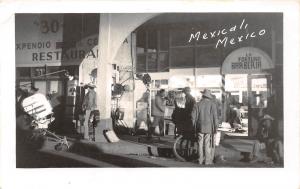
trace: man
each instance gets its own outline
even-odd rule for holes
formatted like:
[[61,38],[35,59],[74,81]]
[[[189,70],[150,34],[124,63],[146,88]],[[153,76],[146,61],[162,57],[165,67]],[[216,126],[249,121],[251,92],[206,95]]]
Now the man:
[[196,126],[196,130],[198,139],[199,149],[199,156],[198,163],[201,164],[203,163],[207,165],[212,164],[213,164],[215,144],[214,138],[214,134],[216,133],[218,125],[217,110],[215,103],[212,100],[212,95],[210,91],[206,89],[203,92],[201,101],[196,104],[192,112],[192,123]]
[[[253,152],[253,158],[250,163],[254,163],[258,161],[263,161],[267,162],[271,159],[273,163],[280,164],[284,163],[283,162],[283,144],[282,139],[278,134],[277,128],[273,123],[275,119],[271,116],[267,114],[265,114],[261,119],[260,126],[257,133],[257,140],[254,145]],[[263,153],[265,147],[265,153]]]
[[196,104],[195,98],[190,94],[191,92],[191,91],[190,87],[185,87],[183,90],[183,91],[185,95],[186,101],[185,103],[184,114],[183,116],[185,117],[186,131],[190,131],[193,127],[192,120],[192,115],[191,115],[195,104]]
[[85,111],[84,124],[84,139],[89,139],[89,132],[88,125],[91,112],[92,111],[96,109],[97,109],[96,96],[96,92],[94,91],[95,85],[91,83],[90,83],[86,86],[88,87],[88,91],[84,98],[82,106],[83,111]]
[[164,117],[166,102],[165,98],[166,94],[165,90],[163,89],[161,89],[157,94],[153,103],[152,104],[152,116],[154,117],[153,124],[150,133],[151,135],[154,129],[155,130],[156,127],[159,126],[159,131],[160,135],[163,135],[164,133]]

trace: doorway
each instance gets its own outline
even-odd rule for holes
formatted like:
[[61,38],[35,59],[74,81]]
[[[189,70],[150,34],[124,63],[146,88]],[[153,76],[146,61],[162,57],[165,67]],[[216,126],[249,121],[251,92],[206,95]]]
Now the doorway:
[[268,100],[271,95],[271,75],[263,74],[265,75],[259,74],[261,75],[248,75],[248,108],[249,132],[249,136],[256,136],[259,125],[260,120],[266,111],[268,107]]

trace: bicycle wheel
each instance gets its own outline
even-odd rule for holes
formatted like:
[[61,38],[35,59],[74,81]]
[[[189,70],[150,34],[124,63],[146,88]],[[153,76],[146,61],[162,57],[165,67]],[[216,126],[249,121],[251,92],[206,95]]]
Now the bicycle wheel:
[[181,161],[192,161],[197,159],[198,157],[198,145],[197,140],[193,137],[188,136],[184,136],[180,135],[175,141],[173,147],[173,151],[176,158]]

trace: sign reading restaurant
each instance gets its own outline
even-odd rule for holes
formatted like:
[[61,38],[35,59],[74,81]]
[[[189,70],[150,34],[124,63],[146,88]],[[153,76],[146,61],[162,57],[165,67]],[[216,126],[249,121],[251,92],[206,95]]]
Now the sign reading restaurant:
[[16,67],[33,67],[46,65],[49,66],[61,66],[62,63],[70,65],[79,65],[82,59],[96,59],[98,56],[98,36],[97,34],[86,37],[73,42],[65,42],[63,38],[63,14],[26,14],[26,16],[17,15],[16,22],[16,42],[15,46],[16,54]]
[[274,68],[274,65],[272,61],[268,55],[263,51],[257,48],[251,47],[243,47],[234,51],[227,56],[223,63],[222,68],[222,74],[249,74],[262,73],[266,70]]

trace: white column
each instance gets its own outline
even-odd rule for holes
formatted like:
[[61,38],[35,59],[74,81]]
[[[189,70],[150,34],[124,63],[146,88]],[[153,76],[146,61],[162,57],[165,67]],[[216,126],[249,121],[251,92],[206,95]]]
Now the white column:
[[110,50],[109,52],[110,44],[110,38],[111,40],[110,31],[110,14],[100,14],[99,43],[99,54],[97,68],[97,89],[96,87],[97,95],[97,107],[100,112],[100,119],[101,117],[100,125],[96,129],[96,135],[95,140],[99,142],[102,141],[106,141],[103,135],[103,129],[112,129],[111,110],[111,95],[112,73],[112,66],[110,61]]

